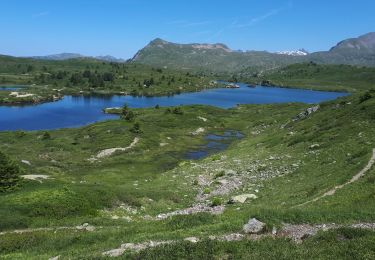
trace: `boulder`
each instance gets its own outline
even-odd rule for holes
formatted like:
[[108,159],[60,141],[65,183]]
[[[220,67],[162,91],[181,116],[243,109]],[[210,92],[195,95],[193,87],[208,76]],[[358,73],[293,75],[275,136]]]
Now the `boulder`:
[[196,243],[199,242],[199,239],[195,237],[188,237],[183,240],[188,241],[192,243]]
[[254,194],[240,194],[242,195],[238,195],[231,198],[231,202],[236,203],[243,203],[247,201],[245,200],[252,199],[257,199],[257,196]]
[[243,231],[248,234],[256,234],[262,232],[264,229],[266,224],[260,221],[255,218],[253,218],[249,220],[248,223],[243,226]]

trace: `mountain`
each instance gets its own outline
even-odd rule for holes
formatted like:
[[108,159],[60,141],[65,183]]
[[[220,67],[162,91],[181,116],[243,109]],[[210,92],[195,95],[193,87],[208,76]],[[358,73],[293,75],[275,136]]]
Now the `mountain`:
[[42,60],[58,60],[56,61],[63,60],[73,59],[82,58],[91,58],[104,61],[111,62],[117,62],[121,63],[126,61],[126,60],[112,56],[108,55],[104,56],[87,56],[75,53],[60,53],[62,54],[57,54],[42,56],[34,56],[30,57],[30,58]]
[[159,38],[152,41],[135,55],[131,61],[142,63],[154,66],[179,68],[180,69],[216,72],[225,72],[229,73],[241,71],[249,68],[254,71],[259,70],[266,70],[276,68],[295,63],[308,62],[313,62],[323,64],[341,64],[367,66],[375,66],[375,33],[369,33],[354,39],[350,39],[342,41],[328,51],[309,53],[303,49],[298,51],[286,51],[275,53],[264,51],[245,51],[247,52],[234,51],[224,44],[220,43],[212,44],[201,44],[197,43],[187,44],[179,44],[166,41]]
[[329,51],[333,52],[340,52],[344,51],[347,52],[368,53],[375,53],[375,32],[371,32],[369,33],[364,35],[357,38],[348,39],[340,42],[334,47]]
[[189,44],[181,44],[169,42],[158,38],[150,42],[147,46],[142,49],[133,57],[132,62],[136,62],[143,63],[155,66],[168,67],[190,70],[200,70],[224,72],[231,72],[241,70],[250,67],[274,67],[294,63],[299,61],[298,57],[277,54],[264,51],[248,51],[244,52],[234,51],[224,44],[220,43],[212,44],[201,44],[197,43]]

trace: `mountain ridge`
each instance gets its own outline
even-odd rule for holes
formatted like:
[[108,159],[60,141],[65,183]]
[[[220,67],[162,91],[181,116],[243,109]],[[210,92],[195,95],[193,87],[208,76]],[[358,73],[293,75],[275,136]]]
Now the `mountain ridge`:
[[[143,48],[138,51],[130,61],[137,62],[155,66],[166,67],[170,66],[178,68],[202,70],[221,72],[234,72],[249,67],[255,68],[267,69],[303,62],[314,62],[324,64],[340,64],[370,66],[375,66],[375,33],[371,32],[356,38],[347,39],[340,42],[334,47],[327,51],[309,53],[305,51],[285,51],[273,53],[266,51],[256,51],[254,50],[242,52],[232,50],[227,45],[220,43],[212,44],[200,43],[183,44],[170,42],[159,38],[153,40]],[[361,47],[347,48],[351,45]]]

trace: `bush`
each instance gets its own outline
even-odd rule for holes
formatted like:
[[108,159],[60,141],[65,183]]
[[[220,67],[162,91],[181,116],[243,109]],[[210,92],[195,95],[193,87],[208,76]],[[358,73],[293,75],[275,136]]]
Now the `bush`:
[[140,125],[137,121],[130,130],[130,132],[134,133],[138,133],[136,134],[141,133],[142,133]]
[[204,189],[203,192],[205,194],[209,194],[211,192],[210,187],[209,189],[208,187]]
[[174,113],[172,114],[183,115],[183,111],[182,111],[181,107],[178,107],[174,108],[172,112]]
[[5,154],[2,152],[0,152],[0,192],[6,192],[14,189],[19,184],[21,180],[20,176],[21,172],[21,169],[18,164],[17,164],[12,160]]
[[360,103],[362,103],[372,98],[372,94],[371,96],[370,92],[366,92],[365,94],[361,95],[359,99]]
[[51,139],[51,137],[50,133],[46,131],[47,132],[44,132],[42,136],[42,140],[46,140]]
[[211,202],[211,207],[213,207],[221,205],[223,201],[222,200],[222,199],[218,197],[214,197]]

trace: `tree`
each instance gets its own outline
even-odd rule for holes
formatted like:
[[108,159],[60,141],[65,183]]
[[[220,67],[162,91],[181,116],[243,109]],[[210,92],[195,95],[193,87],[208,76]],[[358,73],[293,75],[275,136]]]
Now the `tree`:
[[111,73],[109,72],[107,72],[102,75],[102,79],[105,81],[112,81],[110,82],[114,81],[114,75]]
[[137,121],[130,130],[130,132],[135,133],[142,133],[140,125]]
[[21,172],[21,169],[18,164],[11,160],[7,155],[0,151],[0,192],[5,192],[10,191],[16,187],[19,183],[21,180],[20,176]]
[[124,104],[124,105],[121,112],[121,118],[122,118],[128,121],[133,121],[135,117],[135,115],[133,111],[129,110],[129,108],[127,104]]

